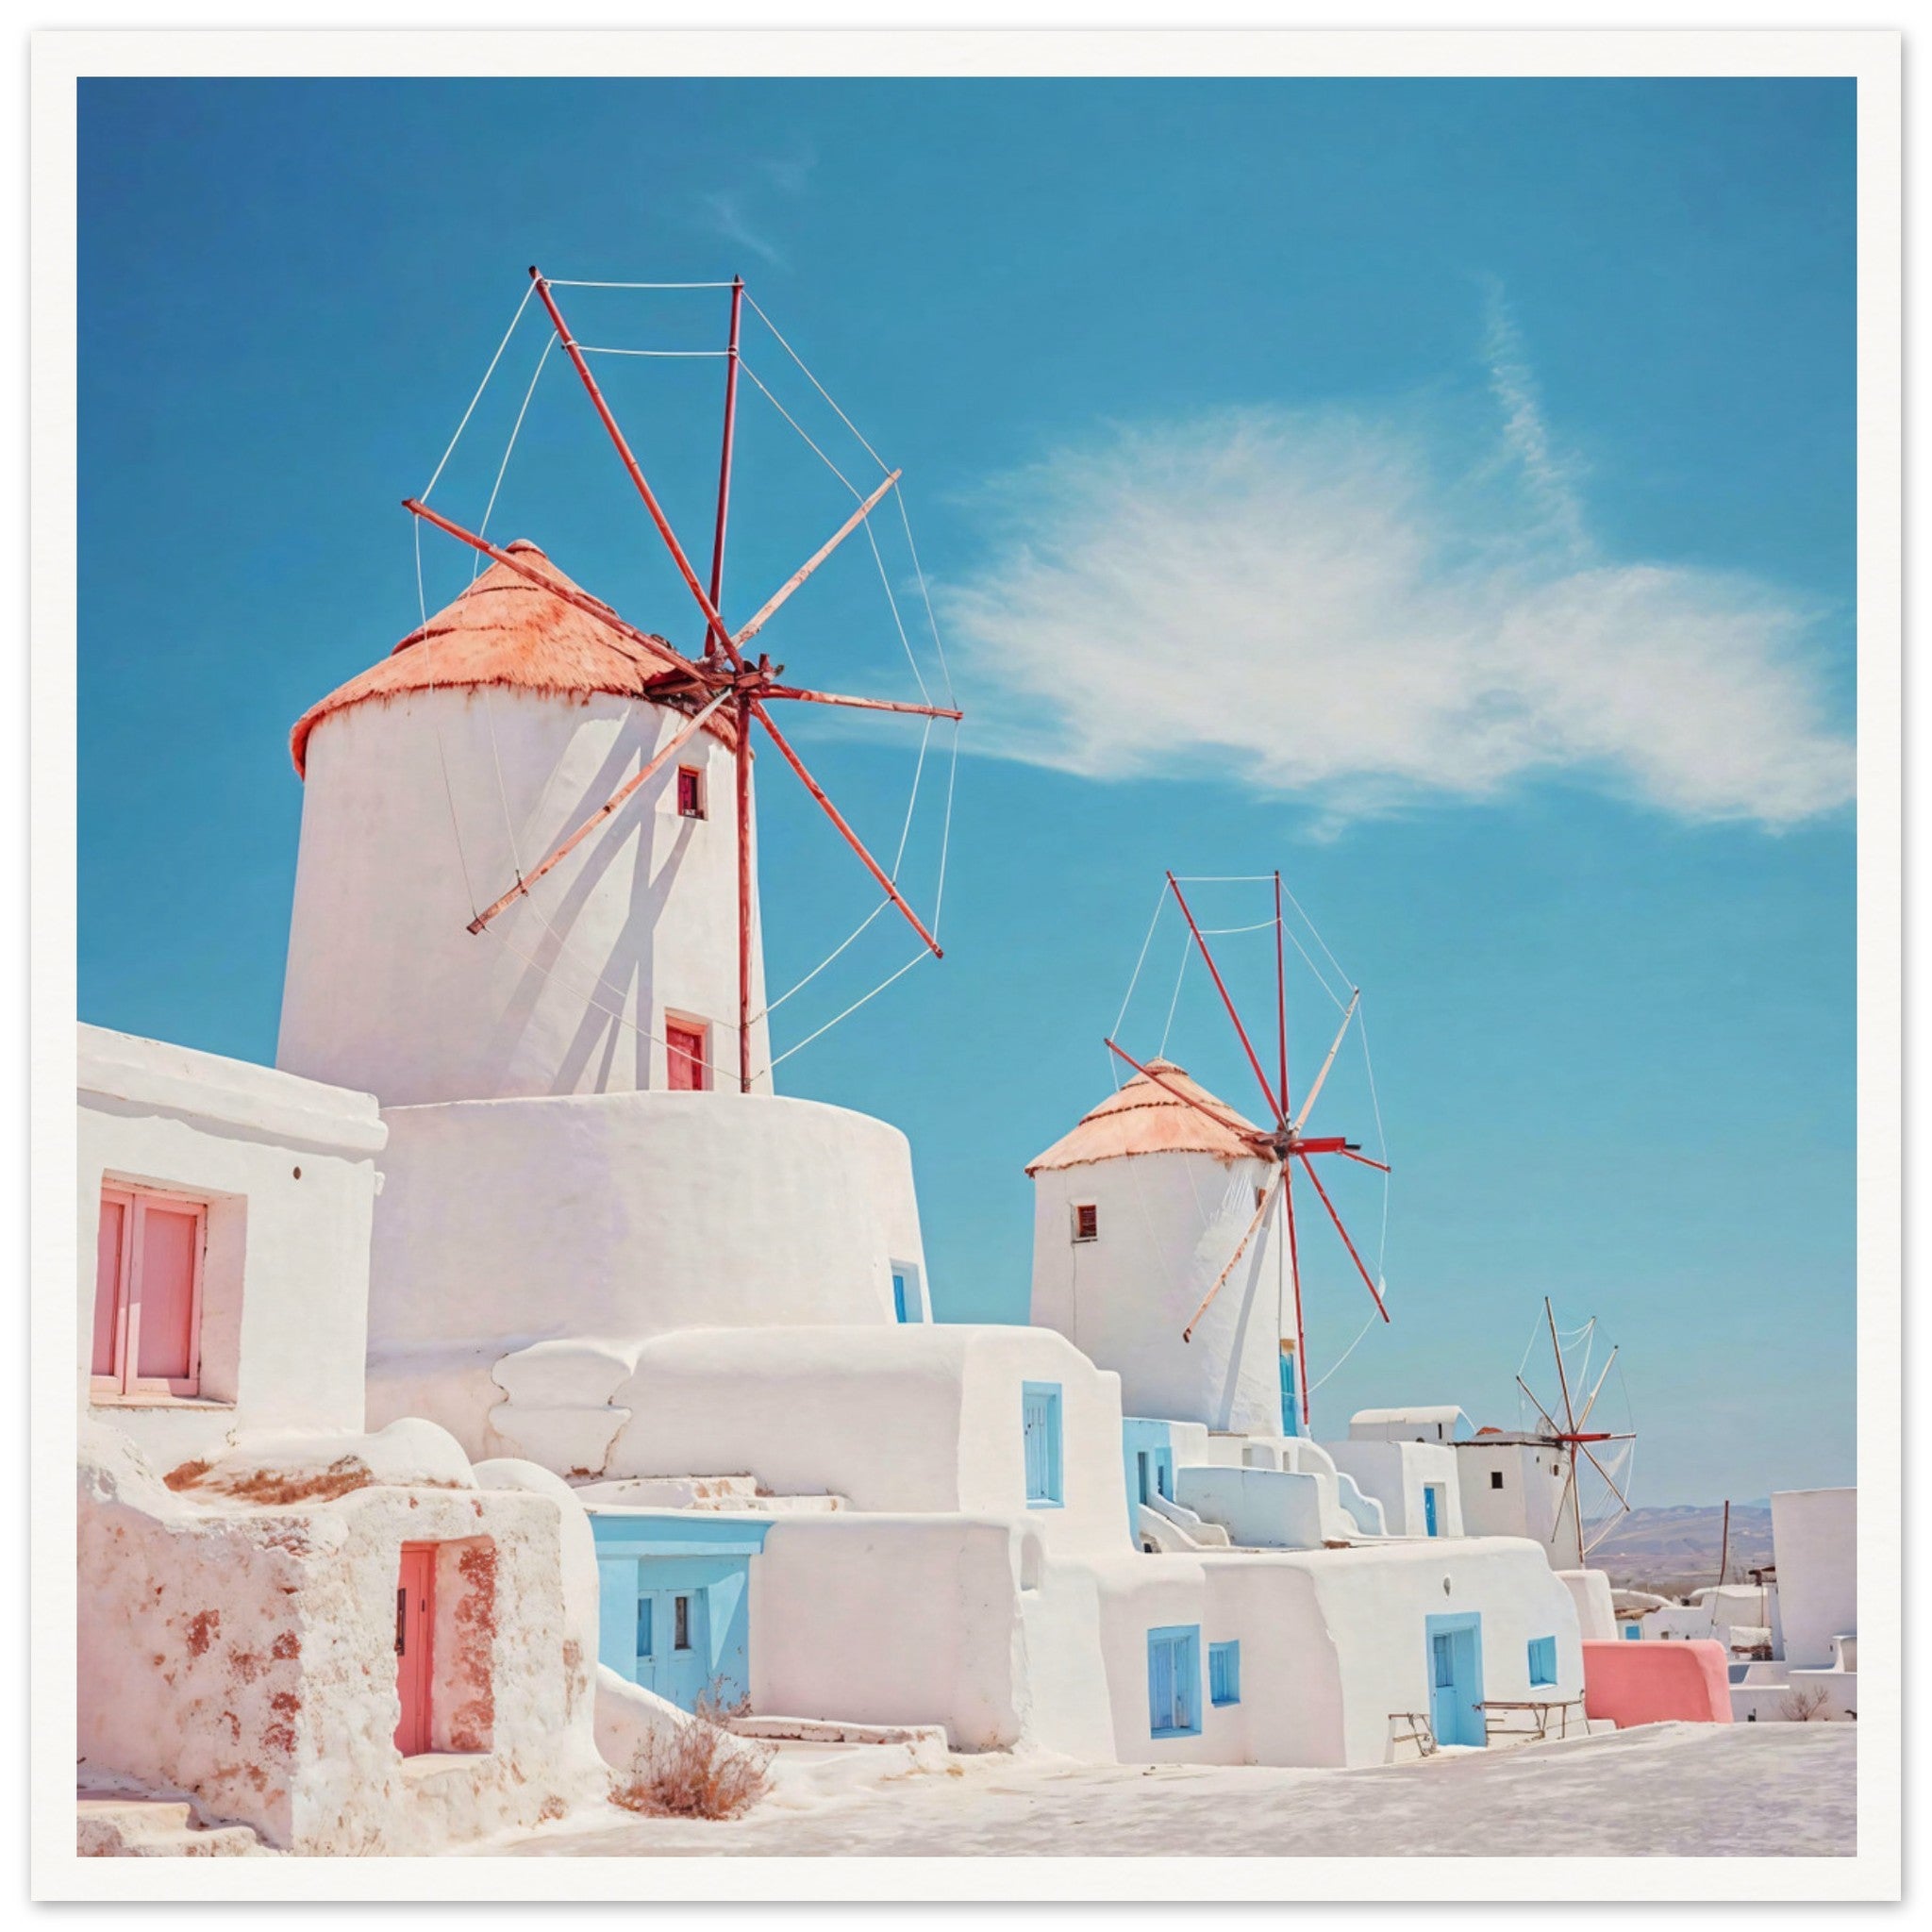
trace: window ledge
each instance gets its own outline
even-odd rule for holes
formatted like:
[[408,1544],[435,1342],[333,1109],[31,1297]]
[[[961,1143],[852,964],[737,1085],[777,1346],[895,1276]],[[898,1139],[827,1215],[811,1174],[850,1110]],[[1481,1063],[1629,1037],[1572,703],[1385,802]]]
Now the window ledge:
[[1053,1498],[1028,1498],[1026,1507],[1030,1509],[1058,1509],[1065,1507],[1062,1499]]
[[433,1751],[409,1755],[401,1758],[402,1775],[408,1782],[418,1782],[466,1770],[473,1770],[489,1762],[493,1753],[460,1753]]
[[233,1412],[238,1405],[231,1400],[143,1393],[118,1394],[101,1392],[90,1394],[90,1406],[94,1407],[185,1409],[216,1412]]

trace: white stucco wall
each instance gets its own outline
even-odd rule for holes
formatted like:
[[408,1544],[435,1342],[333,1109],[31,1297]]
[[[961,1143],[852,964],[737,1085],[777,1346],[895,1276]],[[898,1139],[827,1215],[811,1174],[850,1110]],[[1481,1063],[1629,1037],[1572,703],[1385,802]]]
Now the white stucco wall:
[[[1528,1643],[1533,1637],[1556,1637],[1558,1684],[1535,1694],[1574,1699],[1583,1691],[1577,1617],[1570,1594],[1536,1547],[1513,1539],[1387,1543],[1308,1553],[1142,1557],[1091,1565],[1099,1575],[1116,1756],[1124,1762],[1237,1762],[1316,1766],[1372,1765],[1387,1761],[1391,1712],[1428,1710],[1427,1616],[1439,1612],[1480,1611],[1485,1696],[1502,1699],[1528,1697]],[[1200,1736],[1153,1739],[1148,1722],[1146,1640],[1149,1628],[1200,1625],[1204,1707]],[[1231,1639],[1241,1643],[1242,1702],[1216,1710],[1205,1696],[1207,1645]]]
[[1771,1498],[1778,1607],[1785,1661],[1797,1668],[1824,1667],[1833,1662],[1833,1638],[1857,1632],[1857,1491],[1853,1487],[1774,1493]]
[[[1181,1336],[1206,1293],[1239,1245],[1271,1170],[1260,1160],[1222,1161],[1209,1155],[1168,1153],[1124,1157],[1036,1174],[1032,1322],[1063,1334],[1099,1365],[1120,1374],[1127,1413],[1198,1422],[1224,1432],[1273,1434],[1281,1430],[1278,1341],[1293,1330],[1279,1201],[1187,1341]],[[1074,1206],[1091,1202],[1098,1209],[1098,1239],[1083,1242],[1072,1240]]]
[[[505,1391],[491,1371],[503,1357],[544,1341],[591,1338],[611,1344],[607,1367],[586,1357],[572,1402],[607,1410],[643,1341],[684,1326],[894,1323],[891,1278],[894,1262],[926,1274],[908,1143],[898,1130],[867,1116],[805,1100],[716,1092],[639,1092],[389,1108],[384,1190],[375,1222],[370,1296],[370,1411],[375,1420],[422,1413],[451,1429],[473,1454],[542,1453],[535,1433],[491,1437],[488,1418]],[[607,1412],[587,1448],[552,1466],[593,1469],[622,1417]]]
[[[78,1044],[78,1398],[137,1441],[161,1470],[212,1453],[250,1429],[360,1430],[364,1420],[365,1306],[375,1158],[387,1137],[373,1097],[191,1049],[83,1024]],[[106,1182],[149,1185],[209,1203],[204,1275],[200,1399],[95,1400],[89,1390],[101,1190]]]
[[1595,1570],[1570,1570],[1557,1573],[1570,1592],[1577,1615],[1580,1638],[1584,1641],[1614,1641],[1619,1637],[1612,1592],[1607,1574]]
[[[721,1085],[737,1077],[737,868],[732,755],[704,731],[480,937],[465,930],[472,918],[579,826],[683,724],[683,715],[611,694],[576,700],[525,691],[442,690],[358,704],[323,718],[310,735],[277,1064],[301,1074],[377,1092],[386,1105],[665,1087],[664,1012],[707,1021]],[[709,816],[698,822],[676,815],[675,770],[682,761],[703,766]],[[761,1074],[770,1056],[763,1023],[754,1023],[753,1065]],[[753,1011],[764,1002],[761,949],[754,948]]]
[[1428,1533],[1424,1490],[1436,1485],[1442,1498],[1436,1534],[1441,1538],[1465,1535],[1457,1453],[1434,1441],[1354,1440],[1322,1444],[1340,1472],[1351,1475],[1363,1492],[1382,1504],[1387,1533],[1398,1536],[1424,1536]]
[[[1118,1379],[1097,1370],[1058,1335],[1027,1327],[948,1325],[688,1330],[658,1338],[641,1350],[634,1374],[613,1399],[630,1414],[609,1455],[610,1476],[752,1474],[775,1493],[837,1493],[863,1511],[963,1513],[1003,1521],[1040,1539],[1047,1552],[1116,1551],[1126,1547]],[[1027,1381],[1058,1384],[1061,1391],[1063,1502],[1059,1507],[1027,1506],[1021,1400]]]
[[[1470,1535],[1524,1536],[1543,1545],[1555,1569],[1578,1569],[1582,1562],[1573,1515],[1566,1497],[1567,1457],[1556,1445],[1487,1441],[1479,1438],[1456,1445],[1463,1523]],[[1501,1474],[1504,1485],[1498,1490],[1491,1481],[1493,1474]]]

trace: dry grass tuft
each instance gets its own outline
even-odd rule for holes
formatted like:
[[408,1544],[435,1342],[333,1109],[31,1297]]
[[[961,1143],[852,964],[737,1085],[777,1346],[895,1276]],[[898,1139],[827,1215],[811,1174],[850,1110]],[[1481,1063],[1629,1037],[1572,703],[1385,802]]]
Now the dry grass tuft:
[[1790,1690],[1780,1702],[1780,1715],[1788,1722],[1800,1723],[1821,1721],[1821,1714],[1829,1700],[1828,1691],[1823,1686],[1809,1686]]
[[723,1820],[739,1817],[766,1793],[772,1747],[743,1740],[724,1728],[722,1720],[728,1715],[712,1691],[700,1698],[694,1720],[675,1732],[660,1732],[635,1755],[626,1776],[612,1783],[611,1801],[642,1815]]

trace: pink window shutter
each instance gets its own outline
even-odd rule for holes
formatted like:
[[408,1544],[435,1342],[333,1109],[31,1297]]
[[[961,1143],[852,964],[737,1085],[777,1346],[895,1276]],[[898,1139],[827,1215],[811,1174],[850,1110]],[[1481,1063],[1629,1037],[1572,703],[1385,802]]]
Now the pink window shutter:
[[201,1249],[202,1215],[193,1208],[176,1208],[152,1199],[142,1202],[137,1256],[138,1280],[134,1299],[138,1314],[138,1341],[129,1337],[135,1350],[134,1375],[143,1382],[165,1382],[177,1393],[192,1392],[196,1373],[196,1280]]
[[101,1202],[97,1237],[97,1278],[92,1330],[92,1374],[96,1377],[112,1379],[118,1376],[119,1341],[123,1312],[124,1250],[131,1204],[124,1198],[104,1192]]

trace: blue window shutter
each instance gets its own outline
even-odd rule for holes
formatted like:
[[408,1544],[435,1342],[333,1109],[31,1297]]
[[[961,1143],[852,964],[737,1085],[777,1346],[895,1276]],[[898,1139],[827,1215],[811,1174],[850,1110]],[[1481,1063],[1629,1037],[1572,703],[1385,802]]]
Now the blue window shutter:
[[1208,1650],[1210,1703],[1217,1707],[1235,1705],[1241,1702],[1240,1667],[1240,1645],[1238,1641],[1211,1643]]
[[1450,1689],[1454,1683],[1454,1669],[1452,1638],[1446,1633],[1437,1633],[1432,1636],[1433,1670],[1434,1688]]
[[1555,1638],[1551,1636],[1531,1640],[1528,1645],[1529,1680],[1532,1685],[1554,1685],[1557,1680]]
[[896,1320],[904,1324],[908,1320],[907,1280],[903,1274],[894,1273],[891,1278]]
[[1425,1485],[1423,1491],[1424,1511],[1425,1534],[1431,1538],[1440,1535],[1437,1492],[1434,1485]]
[[652,1635],[652,1599],[647,1593],[639,1597],[637,1607],[637,1656],[641,1658],[648,1658],[653,1655]]

